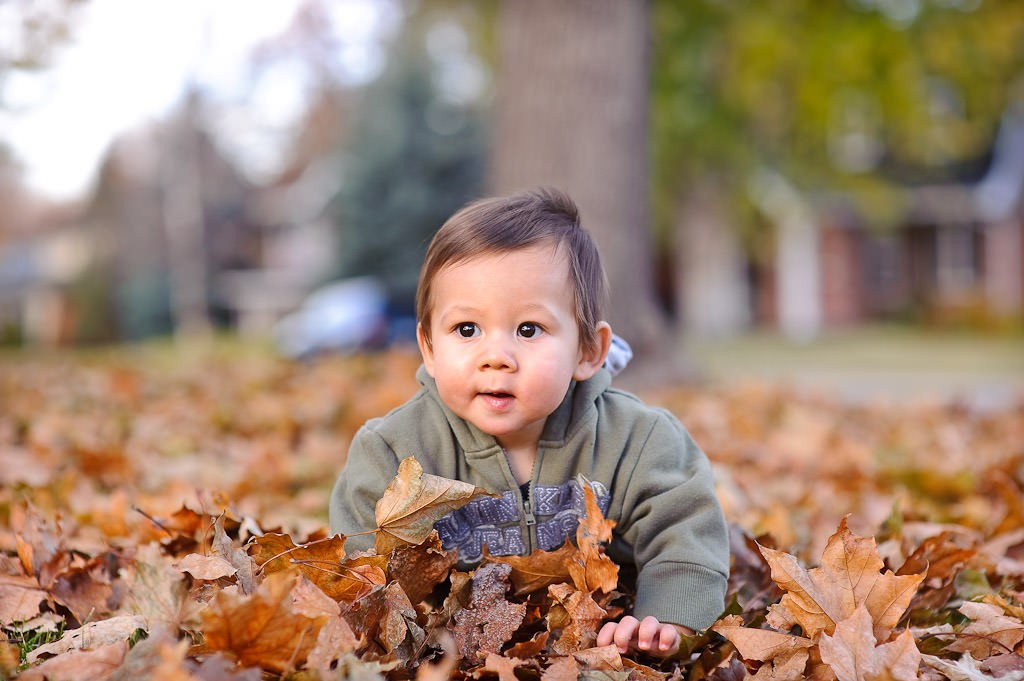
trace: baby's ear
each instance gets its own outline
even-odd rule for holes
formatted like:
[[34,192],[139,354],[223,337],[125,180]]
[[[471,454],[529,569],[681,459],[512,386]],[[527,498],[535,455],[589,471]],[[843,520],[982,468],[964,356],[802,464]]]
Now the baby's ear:
[[434,376],[434,367],[432,345],[430,341],[426,336],[422,324],[418,322],[416,330],[417,341],[421,354],[425,368],[430,376]]
[[596,341],[594,345],[581,347],[580,358],[573,376],[575,380],[580,381],[587,380],[597,373],[604,363],[609,351],[613,335],[610,325],[604,321],[600,321],[597,326]]

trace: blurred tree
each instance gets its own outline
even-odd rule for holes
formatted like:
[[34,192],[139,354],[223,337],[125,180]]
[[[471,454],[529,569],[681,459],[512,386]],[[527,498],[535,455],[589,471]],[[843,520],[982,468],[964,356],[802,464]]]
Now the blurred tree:
[[481,112],[476,97],[444,88],[444,60],[457,58],[446,53],[445,40],[459,41],[460,27],[446,18],[444,4],[437,13],[429,6],[408,18],[396,44],[388,67],[376,82],[368,86],[357,112],[344,157],[342,183],[328,210],[340,230],[337,278],[373,275],[383,282],[397,313],[411,315],[419,268],[430,237],[451,214],[481,191],[484,167],[485,139]]
[[501,194],[540,184],[550,184],[568,192],[579,204],[584,225],[592,232],[601,249],[611,288],[610,323],[643,357],[666,349],[665,318],[656,301],[649,210],[648,104],[649,100],[649,3],[614,0],[514,0],[501,3],[498,14],[498,63],[494,142],[490,179],[493,191]]

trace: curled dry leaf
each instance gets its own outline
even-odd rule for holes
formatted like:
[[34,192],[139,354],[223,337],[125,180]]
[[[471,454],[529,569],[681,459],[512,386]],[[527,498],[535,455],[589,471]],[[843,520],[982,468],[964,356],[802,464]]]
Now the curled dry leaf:
[[710,628],[730,641],[744,659],[764,662],[790,656],[800,651],[805,651],[806,662],[806,650],[815,644],[810,639],[770,630],[744,627],[741,617],[728,615]]
[[270,533],[256,538],[247,547],[260,572],[269,574],[281,571],[297,571],[337,602],[351,602],[368,593],[376,587],[386,583],[387,558],[383,556],[361,556],[350,559],[345,559],[344,536],[334,536],[298,544],[287,534]]
[[592,592],[600,590],[605,593],[610,593],[615,590],[618,580],[618,567],[604,552],[603,545],[611,540],[615,522],[605,519],[597,503],[596,496],[589,482],[580,476],[580,483],[584,491],[586,512],[577,529],[577,553],[568,565],[569,572],[577,589]]
[[375,546],[378,554],[387,555],[396,547],[405,544],[420,544],[428,538],[436,521],[477,497],[495,495],[467,483],[423,473],[421,465],[414,457],[407,457],[400,464],[396,475],[389,484],[376,506],[376,521],[378,525]]
[[385,586],[377,588],[353,602],[343,615],[355,633],[362,638],[367,652],[378,655],[395,653],[400,659],[408,659],[425,638],[425,634],[417,623],[417,614],[408,597],[396,581]]
[[492,556],[484,545],[484,562],[506,563],[512,568],[510,577],[514,595],[519,597],[543,590],[552,585],[571,581],[570,566],[577,558],[577,548],[567,538],[565,543],[556,551],[545,551],[538,549],[527,556]]
[[590,592],[578,590],[567,584],[549,586],[548,592],[553,602],[548,612],[547,621],[549,631],[557,634],[557,638],[551,645],[552,652],[563,655],[572,654],[591,647],[595,644],[600,626],[607,613],[594,600]]

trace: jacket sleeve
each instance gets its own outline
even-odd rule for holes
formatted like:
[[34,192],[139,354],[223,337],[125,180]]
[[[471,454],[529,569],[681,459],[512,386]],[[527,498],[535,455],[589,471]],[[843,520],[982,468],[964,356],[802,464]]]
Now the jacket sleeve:
[[383,438],[365,424],[356,434],[350,446],[345,464],[332,490],[329,506],[329,521],[332,534],[340,533],[348,536],[345,546],[347,554],[367,549],[374,545],[374,534],[352,535],[376,528],[375,511],[376,502],[381,498],[387,485],[397,472],[399,462],[396,454]]
[[629,465],[618,530],[623,541],[632,548],[638,572],[635,611],[637,618],[652,615],[663,621],[679,624],[695,629],[703,629],[713,623],[723,610],[729,567],[729,541],[724,515],[715,494],[711,468],[708,459],[680,422],[668,412],[660,411],[645,439],[642,435],[638,454],[623,463]]

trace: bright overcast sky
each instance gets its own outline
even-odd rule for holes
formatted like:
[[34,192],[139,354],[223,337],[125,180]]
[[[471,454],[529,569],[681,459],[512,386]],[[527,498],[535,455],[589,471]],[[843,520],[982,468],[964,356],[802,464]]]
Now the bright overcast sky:
[[[82,7],[82,21],[74,26],[70,43],[56,48],[54,67],[41,74],[13,72],[5,82],[5,100],[13,106],[11,111],[0,110],[0,136],[26,168],[25,181],[32,190],[52,198],[74,198],[88,188],[102,154],[116,133],[166,114],[179,100],[189,78],[216,99],[243,101],[259,115],[254,123],[289,125],[304,107],[303,79],[294,65],[274,70],[253,89],[245,70],[246,58],[253,46],[286,30],[301,0],[90,0]],[[374,75],[381,61],[378,38],[395,13],[379,0],[328,0],[324,3],[339,44],[338,67],[353,84]],[[12,17],[0,15],[0,24]]]

